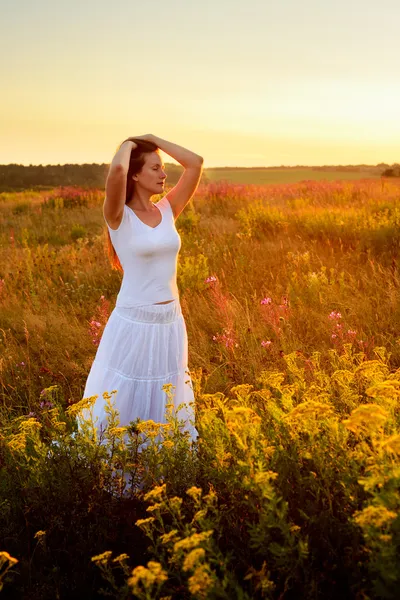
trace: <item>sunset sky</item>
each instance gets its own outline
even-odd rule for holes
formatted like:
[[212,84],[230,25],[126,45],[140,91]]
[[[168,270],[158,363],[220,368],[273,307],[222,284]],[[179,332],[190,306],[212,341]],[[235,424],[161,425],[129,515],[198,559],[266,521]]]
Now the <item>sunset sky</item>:
[[[204,157],[204,168],[216,166],[256,166],[400,163],[399,0],[337,0],[333,3],[319,0],[281,0],[273,3],[262,0],[206,0],[201,2],[146,0],[80,0],[56,1],[0,0],[1,89],[0,134],[0,164],[110,163],[119,143],[126,137],[151,133],[190,149]],[[165,162],[178,162],[163,153]]]

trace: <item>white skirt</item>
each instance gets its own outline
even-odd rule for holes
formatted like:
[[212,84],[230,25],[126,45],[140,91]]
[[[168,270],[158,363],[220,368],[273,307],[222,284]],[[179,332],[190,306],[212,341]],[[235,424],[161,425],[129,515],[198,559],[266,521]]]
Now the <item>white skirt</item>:
[[[165,413],[168,400],[167,394],[162,388],[164,384],[172,383],[173,402],[175,411],[180,404],[185,403],[175,415],[180,420],[184,420],[185,424],[182,430],[189,432],[191,441],[197,440],[198,433],[194,425],[194,397],[192,381],[188,367],[188,340],[186,326],[179,299],[165,304],[154,304],[128,308],[114,307],[104,329],[98,348],[86,382],[83,398],[98,395],[94,405],[90,409],[99,435],[107,425],[103,392],[118,391],[112,397],[112,403],[118,411],[121,426],[127,425],[138,418],[142,420],[152,420],[156,423],[166,423]],[[90,415],[86,408],[83,412],[85,419]]]

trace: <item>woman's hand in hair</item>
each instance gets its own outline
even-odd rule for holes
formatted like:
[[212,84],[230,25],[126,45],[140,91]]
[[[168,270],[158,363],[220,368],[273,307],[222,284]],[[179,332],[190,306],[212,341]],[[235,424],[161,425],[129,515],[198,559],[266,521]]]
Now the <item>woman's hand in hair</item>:
[[143,134],[145,135],[134,136],[130,137],[123,141],[127,141],[127,140],[131,141],[135,143],[135,139],[136,140],[153,141],[153,134]]

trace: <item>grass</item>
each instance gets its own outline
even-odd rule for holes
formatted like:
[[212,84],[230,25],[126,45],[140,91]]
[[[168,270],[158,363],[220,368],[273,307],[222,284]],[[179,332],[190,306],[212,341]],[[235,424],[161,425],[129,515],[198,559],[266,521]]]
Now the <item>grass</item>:
[[[103,190],[61,190],[0,195],[0,409],[1,530],[0,577],[11,598],[97,597],[102,584],[116,598],[396,598],[399,583],[400,507],[398,460],[400,456],[400,277],[399,182],[366,178],[354,181],[310,181],[249,185],[220,181],[201,186],[175,224],[183,240],[178,266],[178,286],[189,339],[189,363],[196,394],[196,425],[201,439],[195,449],[190,446],[174,420],[164,433],[164,442],[137,454],[140,433],[154,439],[159,426],[149,421],[124,429],[111,408],[107,447],[98,447],[90,427],[80,436],[75,421],[88,371],[120,286],[121,274],[111,270],[105,251],[105,230],[102,212]],[[123,495],[123,467],[137,477],[146,473],[144,489],[136,488],[128,499]]]
[[299,168],[295,167],[291,168],[286,167],[278,168],[238,168],[232,169],[227,167],[218,169],[208,168],[203,170],[211,182],[225,180],[231,183],[253,185],[278,184],[296,183],[304,181],[359,181],[361,178],[366,179],[376,179],[380,176],[376,168],[372,167],[355,167],[351,170],[341,170],[336,166],[334,171],[329,169],[324,170],[322,167],[314,168]]

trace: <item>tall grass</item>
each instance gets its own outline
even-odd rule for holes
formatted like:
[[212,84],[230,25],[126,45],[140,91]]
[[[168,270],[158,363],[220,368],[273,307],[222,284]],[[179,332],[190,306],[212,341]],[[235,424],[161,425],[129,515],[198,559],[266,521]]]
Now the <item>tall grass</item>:
[[85,380],[120,285],[120,275],[108,266],[101,204],[105,192],[64,188],[53,192],[0,195],[0,383],[0,504],[0,579],[9,598],[100,597],[101,590],[115,598],[396,598],[399,583],[400,539],[400,337],[399,244],[400,188],[395,181],[362,180],[355,182],[308,182],[267,186],[214,184],[203,185],[176,222],[183,241],[179,262],[178,285],[189,337],[189,364],[195,389],[198,442],[191,446],[179,425],[179,416],[168,412],[173,391],[166,386],[167,425],[139,421],[122,428],[108,393],[110,421],[105,445],[97,445],[90,421],[82,433],[76,429],[81,408],[95,399],[80,400]]

